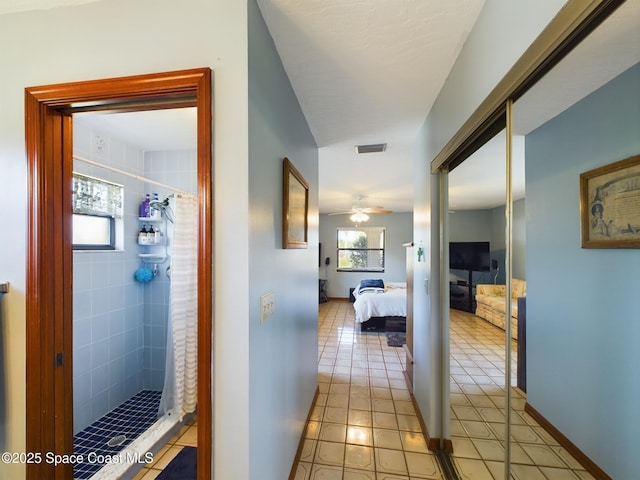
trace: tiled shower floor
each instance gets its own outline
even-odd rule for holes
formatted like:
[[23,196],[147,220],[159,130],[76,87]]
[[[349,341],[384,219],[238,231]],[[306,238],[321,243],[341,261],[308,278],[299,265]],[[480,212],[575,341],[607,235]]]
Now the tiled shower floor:
[[[154,423],[158,418],[158,409],[162,391],[143,390],[108,413],[86,428],[75,435],[73,442],[73,452],[77,455],[81,455],[86,459],[97,456],[117,454],[127,446]],[[89,479],[104,465],[94,463],[83,463],[74,465],[74,479]],[[120,435],[124,435],[126,439],[118,445],[109,446],[109,441]]]

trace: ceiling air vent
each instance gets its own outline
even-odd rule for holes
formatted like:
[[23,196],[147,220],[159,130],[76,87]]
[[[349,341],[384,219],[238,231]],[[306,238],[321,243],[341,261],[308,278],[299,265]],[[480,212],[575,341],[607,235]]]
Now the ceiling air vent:
[[386,150],[387,144],[385,143],[379,143],[381,144],[358,145],[355,147],[356,153],[360,154],[367,153],[372,153],[383,152]]

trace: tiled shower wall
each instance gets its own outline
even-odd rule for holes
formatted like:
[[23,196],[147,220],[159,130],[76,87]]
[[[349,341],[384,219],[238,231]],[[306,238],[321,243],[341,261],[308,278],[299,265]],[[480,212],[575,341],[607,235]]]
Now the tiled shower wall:
[[[145,288],[144,297],[145,308],[144,313],[144,387],[148,389],[162,390],[164,382],[165,363],[170,281],[166,271],[171,262],[168,261],[158,266],[159,275],[148,285],[154,288]],[[148,151],[144,153],[144,177],[173,187],[179,190],[187,192],[197,192],[197,170],[196,149],[180,151]],[[158,193],[160,201],[174,192],[151,185],[145,193]],[[163,234],[167,233],[167,228],[171,228],[165,220]],[[169,245],[169,255],[171,252],[171,245]]]
[[[79,431],[144,388],[161,390],[164,382],[165,349],[169,294],[169,280],[165,273],[168,262],[158,265],[159,275],[149,284],[140,284],[134,280],[133,274],[142,264],[138,258],[137,235],[140,229],[138,218],[139,204],[145,193],[158,192],[163,199],[169,194],[133,178],[74,160],[74,171],[124,185],[124,245],[122,251],[74,251],[74,330],[73,334],[74,374],[74,431]],[[187,191],[195,191],[195,152],[147,152],[91,128],[79,116],[74,121],[74,154],[138,175],[157,180]]]
[[[74,432],[79,431],[143,388],[143,343],[144,287],[135,281],[133,275],[138,263],[136,243],[137,221],[137,205],[140,201],[141,183],[135,179],[78,161],[74,161],[74,171],[124,185],[124,250],[116,251],[74,251],[73,338]],[[74,118],[74,154],[101,163],[137,174],[143,172],[143,153],[140,149],[123,143],[100,132],[94,131],[79,118]]]

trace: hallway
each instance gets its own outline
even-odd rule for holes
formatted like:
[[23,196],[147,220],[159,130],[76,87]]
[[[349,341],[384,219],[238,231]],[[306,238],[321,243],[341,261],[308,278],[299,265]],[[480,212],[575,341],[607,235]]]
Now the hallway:
[[403,348],[387,346],[385,333],[361,333],[355,326],[352,303],[338,301],[320,304],[318,345],[319,351],[319,397],[308,425],[304,448],[297,470],[296,480],[367,480],[443,479],[436,457],[429,452],[413,407],[403,374],[405,353]]
[[[403,348],[387,347],[385,334],[359,332],[355,327],[352,303],[335,301],[319,305],[319,397],[308,426],[303,450],[295,480],[403,480],[444,478],[435,456],[428,450],[406,386],[403,374],[405,354]],[[451,310],[451,378],[453,459],[461,479],[499,480],[503,478],[503,465],[500,459],[504,427],[501,407],[504,403],[501,387],[504,383],[503,356],[504,333],[469,313]],[[511,403],[514,408],[512,432],[515,442],[512,446],[512,478],[520,480],[594,480],[591,476],[530,417],[524,413],[524,394],[515,388]]]

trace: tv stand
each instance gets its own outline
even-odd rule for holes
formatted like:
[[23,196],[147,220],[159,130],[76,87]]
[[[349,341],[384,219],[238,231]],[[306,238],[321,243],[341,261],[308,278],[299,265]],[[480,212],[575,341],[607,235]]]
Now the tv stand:
[[456,309],[474,313],[476,305],[475,299],[473,293],[472,271],[468,270],[468,282],[461,281],[454,283],[450,283],[450,307]]

